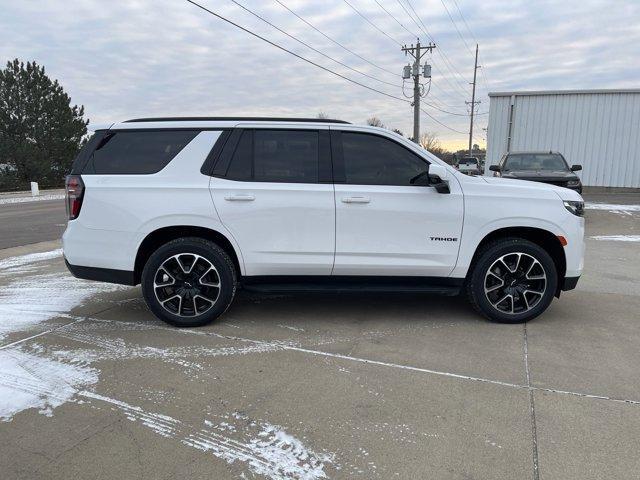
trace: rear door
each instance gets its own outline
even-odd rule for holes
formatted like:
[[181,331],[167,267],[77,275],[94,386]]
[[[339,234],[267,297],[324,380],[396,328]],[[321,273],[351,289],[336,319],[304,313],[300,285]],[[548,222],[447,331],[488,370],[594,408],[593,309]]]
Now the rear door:
[[334,164],[336,221],[336,251],[333,275],[413,276],[447,277],[456,264],[463,221],[463,199],[462,192],[455,178],[450,179],[450,194],[438,193],[434,187],[412,183],[413,179],[428,169],[428,160],[390,137],[359,131],[332,131],[332,144]]
[[331,176],[329,132],[327,128],[297,128],[293,126],[284,128],[247,128],[234,130],[223,150],[215,167],[210,189],[216,209],[222,222],[231,233],[240,247],[247,276],[273,275],[330,275],[333,264],[335,241],[335,218],[334,193]]

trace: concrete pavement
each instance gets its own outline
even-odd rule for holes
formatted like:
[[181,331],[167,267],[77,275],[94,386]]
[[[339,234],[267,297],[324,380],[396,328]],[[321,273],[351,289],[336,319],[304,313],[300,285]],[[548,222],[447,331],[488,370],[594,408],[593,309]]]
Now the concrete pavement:
[[636,478],[640,468],[640,382],[636,379],[639,361],[640,243],[593,240],[591,236],[639,234],[640,214],[587,210],[587,268],[577,290],[563,294],[543,316],[525,326],[491,324],[478,317],[463,299],[418,295],[322,295],[264,296],[241,292],[233,306],[219,322],[206,328],[177,330],[160,323],[147,311],[138,288],[114,287],[69,278],[60,259],[48,253],[59,246],[54,242],[0,251],[0,337],[0,415],[9,421],[0,422],[0,470],[5,478],[312,478],[581,479]]

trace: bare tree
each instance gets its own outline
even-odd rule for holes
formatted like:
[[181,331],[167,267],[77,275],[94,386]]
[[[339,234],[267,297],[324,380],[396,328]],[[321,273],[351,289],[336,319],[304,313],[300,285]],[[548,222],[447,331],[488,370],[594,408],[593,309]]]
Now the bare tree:
[[428,132],[423,132],[420,136],[419,142],[422,147],[429,151],[440,148],[440,141],[434,133]]
[[443,159],[449,154],[441,145],[439,140],[435,133],[425,132],[420,135],[420,145],[425,149],[434,155],[442,159]]
[[381,120],[377,117],[375,116],[371,116],[373,117],[369,117],[366,121],[367,125],[377,127],[385,128],[385,126]]
[[328,114],[325,112],[321,111],[317,114],[316,118],[321,119],[325,119],[325,120],[330,118]]

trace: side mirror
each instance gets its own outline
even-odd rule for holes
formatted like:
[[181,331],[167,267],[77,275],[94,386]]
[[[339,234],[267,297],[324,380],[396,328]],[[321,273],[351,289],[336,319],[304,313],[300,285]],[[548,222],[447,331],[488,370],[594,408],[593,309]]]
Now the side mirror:
[[501,167],[500,166],[496,164],[497,165],[490,165],[489,169],[490,171],[499,172],[501,171]]
[[432,163],[429,166],[428,174],[429,180],[429,185],[435,188],[438,193],[450,193],[448,182],[448,171],[444,166]]
[[571,166],[571,171],[578,171],[582,170],[582,165],[576,164],[575,164]]

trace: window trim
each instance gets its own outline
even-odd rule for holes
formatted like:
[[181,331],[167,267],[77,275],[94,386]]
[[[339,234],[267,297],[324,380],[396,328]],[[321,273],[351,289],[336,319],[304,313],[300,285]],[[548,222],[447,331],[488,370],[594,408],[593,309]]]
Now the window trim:
[[[285,127],[265,128],[251,128],[234,128],[224,146],[214,167],[211,172],[210,176],[218,178],[222,178],[232,181],[248,183],[271,183],[294,184],[307,184],[311,185],[320,184],[333,184],[333,167],[331,157],[331,145],[330,132],[328,129],[306,128],[289,128]],[[257,180],[254,178],[255,159],[253,156],[253,147],[251,163],[252,171],[251,180],[245,180],[228,178],[232,160],[239,145],[243,134],[248,131],[251,135],[251,140],[253,145],[255,131],[313,132],[318,134],[318,181],[314,182],[296,182]]]
[[424,161],[427,168],[431,163],[429,160],[408,148],[392,138],[372,132],[351,130],[335,130],[331,129],[331,146],[333,162],[334,180],[334,184],[370,186],[393,186],[419,188],[424,188],[424,185],[415,185],[377,184],[347,183],[346,178],[343,146],[342,139],[342,133],[365,135],[381,138],[397,145],[409,153],[419,158]]

